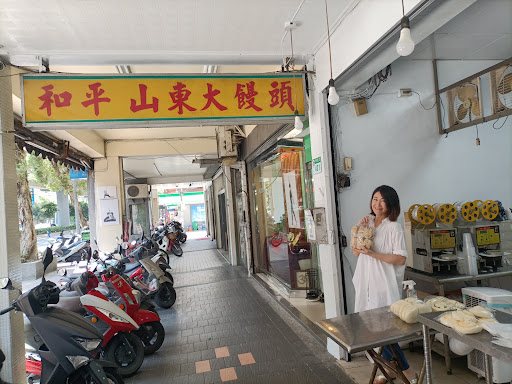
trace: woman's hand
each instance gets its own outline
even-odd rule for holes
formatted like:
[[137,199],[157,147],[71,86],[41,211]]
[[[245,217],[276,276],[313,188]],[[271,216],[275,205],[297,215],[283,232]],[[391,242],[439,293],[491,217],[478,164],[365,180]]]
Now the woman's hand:
[[365,254],[369,256],[371,256],[376,253],[374,251],[370,249],[367,249],[364,247],[358,250],[361,253]]
[[371,217],[368,216],[364,217],[360,220],[359,225],[367,225],[369,224],[370,218]]

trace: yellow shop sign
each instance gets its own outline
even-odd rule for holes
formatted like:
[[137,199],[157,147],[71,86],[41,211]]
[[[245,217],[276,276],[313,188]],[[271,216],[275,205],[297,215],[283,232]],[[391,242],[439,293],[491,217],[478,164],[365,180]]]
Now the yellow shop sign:
[[233,75],[137,75],[79,75],[27,74],[22,76],[23,122],[28,127],[48,127],[65,128],[95,125],[104,127],[177,126],[186,126],[255,123],[261,123],[279,120],[292,122],[296,108],[300,116],[305,116],[304,97],[304,79],[302,74],[283,74]]

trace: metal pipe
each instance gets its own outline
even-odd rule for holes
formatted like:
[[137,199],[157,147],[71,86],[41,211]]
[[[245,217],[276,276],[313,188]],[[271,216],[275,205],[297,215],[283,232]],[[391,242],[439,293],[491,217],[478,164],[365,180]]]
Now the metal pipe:
[[424,352],[425,364],[426,380],[427,384],[431,384],[433,383],[432,378],[432,368],[431,353],[431,349],[429,333],[429,329],[427,325],[423,324],[422,326],[423,334],[423,342]]

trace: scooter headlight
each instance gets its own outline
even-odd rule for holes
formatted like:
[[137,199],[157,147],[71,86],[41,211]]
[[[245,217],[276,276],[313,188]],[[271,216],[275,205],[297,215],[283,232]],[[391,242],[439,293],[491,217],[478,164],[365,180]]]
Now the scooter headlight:
[[66,356],[66,357],[70,362],[73,366],[75,370],[76,370],[89,362],[90,358],[89,358],[85,356]]
[[[84,349],[88,351],[92,351],[94,350],[101,344],[102,340],[100,339],[86,339],[78,337],[74,337],[74,340],[78,342]],[[73,357],[81,357],[79,356],[70,356]],[[68,358],[69,360],[69,355]]]

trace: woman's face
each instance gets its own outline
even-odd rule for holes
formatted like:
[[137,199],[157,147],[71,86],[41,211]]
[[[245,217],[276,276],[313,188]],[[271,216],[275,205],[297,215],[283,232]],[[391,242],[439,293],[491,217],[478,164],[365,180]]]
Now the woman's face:
[[373,195],[372,200],[372,209],[375,215],[378,216],[387,216],[387,206],[385,201],[380,192],[377,192]]

